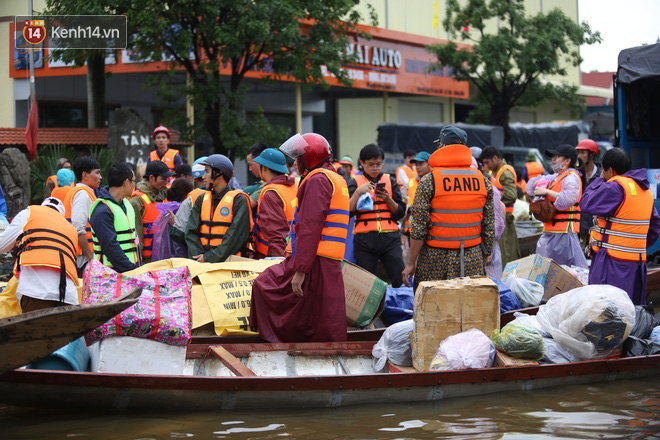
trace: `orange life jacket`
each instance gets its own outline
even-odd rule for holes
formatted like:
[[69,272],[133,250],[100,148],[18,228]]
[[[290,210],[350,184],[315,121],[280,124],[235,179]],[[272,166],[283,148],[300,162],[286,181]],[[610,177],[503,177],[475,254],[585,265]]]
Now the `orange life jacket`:
[[[150,161],[160,160],[166,164],[171,172],[175,172],[175,168],[174,159],[177,154],[179,154],[179,151],[168,147],[168,148],[161,159],[158,155],[157,149],[150,152]],[[168,178],[168,183],[167,187],[169,188],[174,179],[174,175]]]
[[159,158],[157,150],[152,150],[150,154],[150,161],[160,160],[166,164],[170,170],[170,171],[175,172],[174,158],[180,151],[168,148],[162,158]]
[[539,163],[535,161],[530,161],[525,164],[525,166],[527,173],[527,178],[528,180],[543,174],[544,170],[542,165]]
[[526,183],[524,179],[519,182],[516,182],[516,186],[520,188],[523,192],[524,195],[526,192]]
[[152,254],[153,234],[153,224],[160,214],[155,201],[152,201],[150,197],[145,193],[141,191],[135,191],[133,196],[130,198],[137,197],[141,197],[145,210],[142,217],[143,229],[143,256],[145,259],[150,258]]
[[253,230],[253,224],[252,211],[250,207],[250,199],[246,193],[238,190],[229,190],[221,199],[212,214],[212,191],[207,191],[203,196],[200,219],[201,219],[199,231],[201,244],[207,250],[218,246],[222,244],[223,238],[233,219],[233,205],[235,197],[245,197],[250,217],[250,230]]
[[76,265],[76,256],[79,252],[78,234],[75,228],[60,215],[47,206],[29,206],[28,211],[28,219],[22,230],[22,234],[17,239],[17,256],[13,272],[14,276],[19,277],[22,266],[48,267],[60,270],[61,274],[59,287],[60,301],[64,301],[66,288],[66,279],[67,275],[78,287],[79,284]]
[[399,176],[399,172],[400,170],[404,170],[404,171],[407,176],[409,180],[409,181],[415,177],[416,173],[414,169],[412,169],[406,165],[401,165],[403,166],[398,167],[396,171],[396,174],[397,182],[401,191],[403,191],[403,182],[400,181]]
[[196,188],[189,193],[187,197],[191,198],[191,202],[192,206],[194,206],[197,199],[200,195],[202,195],[208,191],[200,188]]
[[282,208],[284,212],[290,229],[293,223],[296,205],[297,184],[290,185],[274,184],[269,183],[263,188],[258,201],[258,209],[254,224],[254,243],[256,251],[263,255],[268,255],[269,242],[264,237],[261,230],[261,222],[259,214],[261,207],[261,201],[267,191],[272,191],[282,200]]
[[[550,222],[544,223],[543,231],[555,233],[568,233],[570,229],[577,234],[580,230],[580,213],[579,202],[581,198],[583,189],[580,177],[575,170],[569,169],[552,182],[548,188],[550,191],[561,192],[564,178],[572,173],[578,178],[579,184],[579,194],[577,202],[566,211],[557,211]],[[554,203],[556,199],[547,195],[549,201]]]
[[426,241],[427,245],[438,248],[453,249],[461,249],[481,244],[481,234],[483,218],[483,211],[487,198],[487,190],[485,182],[481,173],[471,167],[471,151],[463,145],[456,144],[443,147],[434,153],[429,161],[432,166],[435,191],[431,204],[429,230]]
[[58,188],[57,175],[52,175],[48,177],[45,183],[45,186],[47,186],[50,181],[51,183],[51,180],[54,184],[54,188]]
[[[505,170],[509,170],[513,175],[514,182],[516,182],[517,178],[515,170],[512,166],[508,165],[501,165],[497,173],[491,177],[491,182],[493,186],[499,190],[501,195],[503,193],[504,189],[499,180],[502,174]],[[506,205],[505,204],[506,212],[512,214],[513,210],[514,204],[510,204]]]
[[[77,193],[84,190],[89,196],[92,202],[96,201],[97,198],[92,189],[85,186],[76,186],[68,191],[63,202],[65,209],[65,217],[71,224],[72,220],[72,204],[75,197]],[[89,221],[89,213],[87,214],[88,220],[86,227],[86,235],[87,241],[91,251],[93,252],[93,242],[91,228]],[[82,255],[82,251],[78,251],[80,252],[76,255]]]
[[339,171],[338,170],[341,166],[342,165],[338,162],[333,162],[332,165],[334,167],[335,171]]
[[[338,174],[323,168],[317,168],[310,172],[302,181],[300,185],[301,188],[310,177],[316,174],[323,173],[330,181],[333,188],[330,204],[322,230],[320,240],[317,249],[316,255],[337,260],[343,260],[345,253],[345,249],[348,232],[350,201],[348,189],[345,180]],[[289,242],[287,245],[286,252],[292,253],[295,258],[296,241],[295,224],[296,226],[298,212],[297,199],[294,215],[293,225],[291,229]]]
[[624,192],[624,200],[612,217],[597,217],[597,226],[591,227],[591,249],[597,253],[600,248],[605,248],[608,255],[612,258],[625,261],[646,262],[647,235],[654,204],[654,199],[650,190],[643,190],[634,179],[624,176],[616,176],[607,181],[614,181],[622,187]]
[[51,196],[56,198],[60,200],[63,204],[66,198],[66,194],[73,189],[73,186],[67,186],[63,187],[55,187],[51,193]]
[[[354,233],[364,233],[373,231],[384,232],[393,232],[399,229],[398,225],[392,218],[392,214],[385,201],[376,197],[374,191],[371,191],[370,194],[374,202],[374,206],[372,210],[368,211],[356,211]],[[389,196],[393,197],[390,175],[383,173],[378,183],[384,183]],[[364,174],[357,175],[355,179],[358,187],[369,182]]]

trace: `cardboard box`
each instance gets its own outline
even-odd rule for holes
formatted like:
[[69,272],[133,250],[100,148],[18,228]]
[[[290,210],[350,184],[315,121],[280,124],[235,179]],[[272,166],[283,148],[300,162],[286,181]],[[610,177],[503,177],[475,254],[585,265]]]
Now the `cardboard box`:
[[384,305],[384,301],[387,288],[387,283],[365,270],[356,265],[343,260],[342,265],[346,303],[346,320],[348,326],[363,327],[367,325],[382,312]]
[[417,371],[427,371],[432,360],[441,342],[448,337],[474,328],[482,331],[489,336],[493,330],[500,328],[500,297],[497,285],[487,277],[478,277],[474,278],[462,278],[444,281],[421,282],[415,295],[413,319],[414,323],[412,342],[413,365]]
[[507,354],[497,349],[493,365],[493,367],[509,367],[516,366],[514,367],[525,366],[529,366],[538,365],[538,361],[527,359],[523,359],[514,357]]
[[543,299],[547,301],[550,298],[558,294],[583,286],[581,282],[558,264],[549,258],[543,257],[537,254],[534,254],[524,258],[510,262],[505,267],[502,276],[502,281],[515,270],[516,276],[536,282],[544,286],[544,294]]

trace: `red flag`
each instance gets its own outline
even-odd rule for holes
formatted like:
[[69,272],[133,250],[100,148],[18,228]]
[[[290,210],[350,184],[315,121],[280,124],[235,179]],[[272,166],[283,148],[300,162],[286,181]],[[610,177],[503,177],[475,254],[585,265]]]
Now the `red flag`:
[[37,147],[38,116],[36,96],[34,96],[30,110],[28,119],[26,127],[25,137],[25,141],[29,154],[30,160],[36,159]]

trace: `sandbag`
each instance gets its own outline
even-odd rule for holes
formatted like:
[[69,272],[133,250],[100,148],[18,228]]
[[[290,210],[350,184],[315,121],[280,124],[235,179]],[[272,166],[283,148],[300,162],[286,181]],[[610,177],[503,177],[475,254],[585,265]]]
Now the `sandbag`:
[[430,365],[429,371],[452,370],[460,370],[486,368],[492,366],[495,355],[495,348],[489,338],[480,330],[472,328],[466,331],[449,337],[442,341]]
[[538,360],[542,358],[544,352],[543,339],[540,333],[534,329],[521,323],[511,322],[503,327],[501,330],[494,330],[490,338],[496,348],[511,356],[519,358]]
[[610,285],[590,285],[577,288],[550,298],[546,304],[541,306],[536,316],[542,328],[550,333],[553,339],[576,354],[583,360],[604,358],[620,347],[627,337],[635,323],[635,308],[627,293],[621,289]]
[[143,288],[142,293],[137,303],[86,335],[85,339],[88,345],[109,336],[129,336],[154,340],[171,345],[184,346],[190,342],[192,321],[190,300],[192,283],[190,272],[187,267],[164,270],[152,271],[133,276],[118,273],[93,259],[85,270],[83,282],[83,303],[110,301],[139,287]]
[[412,366],[412,351],[410,334],[413,330],[414,324],[412,319],[408,319],[394,324],[387,328],[379,340],[374,346],[371,353],[374,357],[374,371],[379,372],[387,372],[387,361],[389,360],[394,364],[400,366]]

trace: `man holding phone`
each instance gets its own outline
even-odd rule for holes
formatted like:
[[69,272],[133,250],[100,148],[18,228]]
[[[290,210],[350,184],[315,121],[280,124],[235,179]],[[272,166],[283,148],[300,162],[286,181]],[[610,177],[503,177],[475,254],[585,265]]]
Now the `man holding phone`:
[[[354,255],[357,265],[375,274],[378,262],[382,262],[389,276],[393,287],[400,287],[403,281],[401,273],[403,269],[403,264],[399,226],[397,221],[401,219],[405,213],[406,204],[403,200],[395,177],[383,172],[384,151],[373,143],[364,147],[360,153],[360,164],[364,171],[349,182],[350,205],[351,215],[355,216],[354,239]],[[373,202],[373,208],[369,210],[357,210],[358,199],[365,194],[369,194]]]

